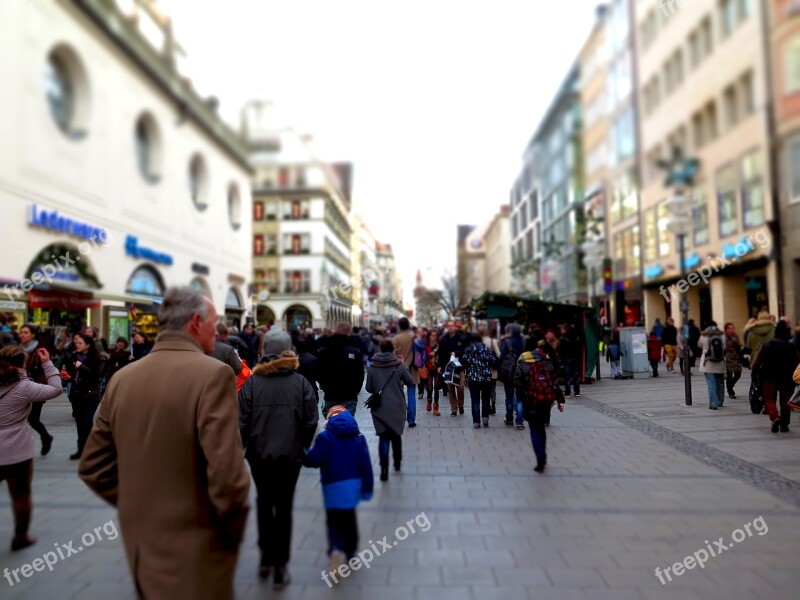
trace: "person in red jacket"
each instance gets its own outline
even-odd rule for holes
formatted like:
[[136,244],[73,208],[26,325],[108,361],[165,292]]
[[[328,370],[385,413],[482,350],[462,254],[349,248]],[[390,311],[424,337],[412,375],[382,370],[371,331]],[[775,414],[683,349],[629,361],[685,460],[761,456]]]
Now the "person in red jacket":
[[662,354],[662,346],[661,339],[652,332],[647,336],[647,345],[648,357],[652,370],[653,377],[659,377],[658,367]]

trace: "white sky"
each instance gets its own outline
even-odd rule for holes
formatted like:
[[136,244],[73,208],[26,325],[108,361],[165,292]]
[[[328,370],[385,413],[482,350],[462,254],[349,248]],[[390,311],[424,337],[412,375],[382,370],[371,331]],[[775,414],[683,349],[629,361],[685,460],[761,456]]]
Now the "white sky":
[[354,163],[354,204],[376,236],[394,247],[408,302],[417,268],[421,268],[428,287],[439,287],[442,270],[455,268],[457,223],[486,223],[508,199],[511,186],[520,168],[522,152],[592,27],[596,0],[438,0],[391,2],[380,0],[227,0],[220,2],[189,0],[160,0],[166,13],[172,15],[177,37],[188,52],[190,76],[200,93],[219,97],[222,114],[238,128],[239,109],[249,97],[260,96],[275,100],[301,133],[312,133],[317,152],[325,160],[348,160]]

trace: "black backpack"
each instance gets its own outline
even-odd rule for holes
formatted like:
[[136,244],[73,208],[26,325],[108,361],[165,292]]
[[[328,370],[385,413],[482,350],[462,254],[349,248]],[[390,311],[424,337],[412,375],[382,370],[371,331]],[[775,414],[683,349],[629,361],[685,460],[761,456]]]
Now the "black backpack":
[[725,355],[725,344],[723,336],[720,334],[716,334],[711,336],[710,335],[708,348],[706,352],[706,360],[713,362],[723,362]]
[[498,379],[502,382],[509,383],[513,381],[514,372],[517,364],[518,356],[511,348],[503,359],[498,369]]

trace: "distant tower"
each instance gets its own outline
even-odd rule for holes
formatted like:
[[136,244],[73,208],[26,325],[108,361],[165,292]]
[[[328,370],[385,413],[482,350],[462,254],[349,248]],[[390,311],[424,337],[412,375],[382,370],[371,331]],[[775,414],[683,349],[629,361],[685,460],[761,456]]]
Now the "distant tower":
[[425,293],[426,289],[424,285],[423,286],[423,281],[420,269],[418,269],[416,277],[416,286],[413,291],[414,298],[419,298]]

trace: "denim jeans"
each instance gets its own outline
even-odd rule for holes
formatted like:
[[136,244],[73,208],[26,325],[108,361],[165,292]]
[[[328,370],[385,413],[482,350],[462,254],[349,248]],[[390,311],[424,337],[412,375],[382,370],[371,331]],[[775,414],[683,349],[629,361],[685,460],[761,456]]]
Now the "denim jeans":
[[708,389],[709,397],[709,407],[718,407],[722,406],[724,402],[725,386],[725,375],[722,373],[704,373]]
[[512,420],[514,416],[515,404],[515,393],[513,383],[509,382],[505,382],[503,383],[505,395],[505,406],[506,410],[505,415],[505,419],[508,421]]
[[415,423],[416,419],[417,405],[416,388],[415,384],[407,386],[407,420],[408,424]]
[[538,467],[544,464],[546,457],[546,429],[542,420],[537,419],[529,422],[529,429],[532,444]]
[[482,415],[484,420],[489,418],[490,401],[491,391],[491,381],[485,382],[470,382],[469,387],[472,411],[472,416],[473,424],[480,424]]
[[402,458],[402,437],[394,432],[386,431],[379,435],[379,443],[378,447],[379,455],[379,465],[388,467],[389,463],[389,452],[391,448],[395,465],[401,464]]
[[574,359],[566,359],[564,363],[565,394],[566,396],[571,395],[571,384],[574,385],[575,394],[580,394],[580,376],[578,372],[578,365]]

